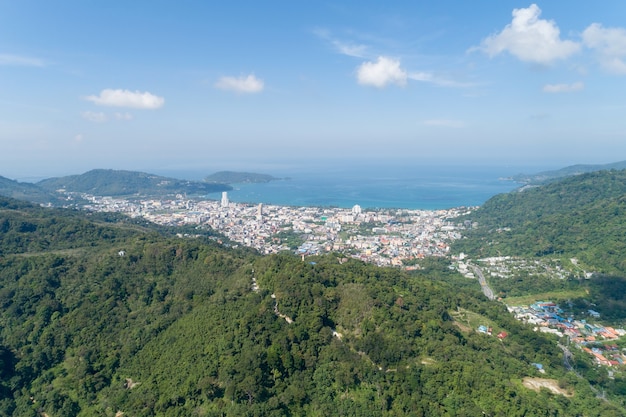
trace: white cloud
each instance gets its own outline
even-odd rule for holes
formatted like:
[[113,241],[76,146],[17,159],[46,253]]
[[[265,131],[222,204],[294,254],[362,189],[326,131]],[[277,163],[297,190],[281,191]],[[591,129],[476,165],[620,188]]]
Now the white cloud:
[[367,47],[365,45],[357,44],[346,43],[336,40],[332,40],[331,42],[338,52],[344,55],[350,56],[351,57],[362,58],[366,56]]
[[428,82],[439,86],[448,87],[457,87],[462,88],[474,86],[475,84],[471,83],[457,82],[459,81],[452,80],[438,76],[432,73],[426,72],[417,72],[408,74],[408,78],[412,80],[424,82]]
[[84,140],[84,136],[81,134],[76,134],[74,138],[75,142],[79,143],[83,141]]
[[36,58],[15,55],[7,54],[0,54],[0,66],[19,66],[42,67],[46,65],[43,60]]
[[607,70],[619,74],[626,74],[626,63],[624,59],[626,58],[626,30],[622,28],[604,28],[600,23],[593,23],[583,31],[582,36],[585,46],[597,50],[600,56],[600,64]]
[[430,119],[432,120],[427,120],[423,121],[423,124],[429,126],[441,127],[458,128],[462,128],[466,126],[466,124],[462,121],[458,120],[442,119]]
[[313,31],[314,34],[320,38],[330,43],[338,53],[351,57],[362,58],[366,57],[367,46],[360,44],[356,44],[351,42],[347,42],[334,38],[331,34],[327,29],[318,28]]
[[239,93],[258,93],[264,90],[264,83],[262,80],[251,74],[246,77],[241,76],[240,78],[226,76],[221,78],[215,83],[215,87],[223,90],[232,91]]
[[114,115],[115,119],[118,120],[131,120],[133,119],[133,115],[132,114],[127,112],[123,113],[116,112]]
[[549,93],[562,93],[580,91],[584,89],[584,84],[581,82],[577,82],[570,84],[548,84],[543,87],[543,91]]
[[80,114],[86,120],[97,123],[102,123],[108,120],[108,118],[106,114],[102,112],[98,112],[86,111]]
[[97,123],[103,123],[108,121],[112,118],[116,120],[128,121],[133,119],[133,114],[126,112],[124,113],[116,112],[111,115],[107,115],[107,114],[103,112],[98,112],[86,111],[81,113],[81,117],[89,121]]
[[390,84],[395,84],[399,86],[403,86],[406,85],[408,75],[406,71],[400,67],[400,61],[386,57],[380,56],[376,62],[366,62],[360,65],[357,70],[357,79],[359,84],[375,86],[375,87],[382,88]]
[[106,89],[101,91],[99,96],[92,95],[85,98],[85,99],[94,103],[95,104],[105,106],[134,108],[143,109],[156,109],[162,107],[164,103],[164,98],[152,94],[148,92],[133,91],[117,89]]
[[542,11],[535,3],[527,8],[514,9],[512,13],[513,19],[501,32],[490,36],[482,41],[481,47],[472,49],[480,49],[492,57],[506,51],[522,61],[541,64],[549,64],[557,60],[566,58],[580,50],[580,44],[573,41],[560,39],[560,30],[553,20],[538,19]]

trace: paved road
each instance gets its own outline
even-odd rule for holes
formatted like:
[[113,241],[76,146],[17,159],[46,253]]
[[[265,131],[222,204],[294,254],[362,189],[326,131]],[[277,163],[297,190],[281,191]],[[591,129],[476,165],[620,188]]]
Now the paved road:
[[472,265],[470,265],[472,269],[477,276],[483,292],[488,299],[490,300],[494,300],[495,298],[494,294],[492,290],[488,285],[484,276],[481,269],[476,266]]
[[[570,360],[573,359],[573,355],[567,346],[560,344],[562,343],[557,343],[558,347],[561,348],[564,354],[563,358],[563,362],[565,367],[568,371],[572,371],[577,377],[581,379],[586,379],[582,375],[575,370]],[[593,385],[589,384],[590,389],[596,394],[596,397],[608,402],[605,396],[604,390],[601,392],[596,388]]]

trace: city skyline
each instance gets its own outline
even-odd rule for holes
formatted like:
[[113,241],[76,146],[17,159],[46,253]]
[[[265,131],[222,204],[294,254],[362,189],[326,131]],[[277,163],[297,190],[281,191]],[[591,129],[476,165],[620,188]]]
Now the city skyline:
[[392,4],[342,1],[319,4],[238,2],[222,4],[193,1],[182,5],[164,1],[112,2],[103,3],[25,1],[0,5],[0,136],[2,175],[13,178],[75,174],[94,168],[143,170],[196,168],[264,170],[326,159],[364,161],[375,158],[451,163],[560,166],[582,163],[608,163],[626,159],[626,124],[623,101],[626,72],[626,24],[621,21],[626,5],[614,0],[597,5],[580,1],[566,3],[505,1],[494,4],[454,2],[400,2]]

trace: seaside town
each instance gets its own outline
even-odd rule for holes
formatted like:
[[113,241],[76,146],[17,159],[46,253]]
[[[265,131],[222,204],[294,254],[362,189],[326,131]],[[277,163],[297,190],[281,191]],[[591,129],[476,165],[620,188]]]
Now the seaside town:
[[220,201],[206,200],[199,201],[181,198],[172,200],[140,200],[136,201],[84,194],[80,196],[89,202],[84,208],[96,211],[121,212],[134,217],[141,217],[160,225],[189,225],[208,226],[221,233],[233,242],[252,247],[264,254],[291,251],[303,256],[332,252],[338,252],[380,266],[395,266],[410,269],[415,268],[414,261],[427,256],[442,256],[448,254],[450,242],[461,237],[460,230],[468,225],[454,223],[452,219],[470,212],[472,208],[458,208],[443,210],[418,210],[398,209],[364,210],[357,204],[350,209],[327,207],[298,207],[230,202],[225,191]]

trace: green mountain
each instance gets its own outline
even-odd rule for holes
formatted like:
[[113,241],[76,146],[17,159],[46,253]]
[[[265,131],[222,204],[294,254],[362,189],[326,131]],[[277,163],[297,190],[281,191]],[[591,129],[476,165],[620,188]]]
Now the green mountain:
[[195,195],[204,195],[211,193],[230,190],[233,188],[225,184],[209,184],[204,182],[181,180],[140,172],[117,170],[110,170],[99,169],[89,171],[83,174],[42,180],[36,184],[49,191],[56,191],[60,189],[70,192],[86,193],[94,195],[119,197],[130,196],[160,196],[180,194]]
[[586,265],[602,272],[613,273],[626,271],[626,264],[621,256],[626,246],[626,170],[618,171],[599,171],[566,178],[541,186],[494,196],[470,216],[468,220],[479,223],[477,228],[469,232],[469,239],[460,240],[456,248],[478,256],[494,256],[500,254],[527,256],[544,256],[556,254],[579,258]]
[[3,196],[32,202],[42,204],[49,203],[58,204],[59,200],[58,196],[34,184],[15,181],[4,177],[0,176],[0,196]]
[[566,177],[592,172],[606,170],[621,170],[626,169],[626,161],[615,162],[617,163],[589,165],[581,164],[570,166],[556,170],[545,171],[534,174],[520,174],[510,177],[511,180],[519,183],[531,185],[538,185],[543,184]]
[[[604,399],[597,398],[587,381],[564,369],[562,353],[550,336],[538,333],[514,320],[501,304],[489,302],[478,291],[454,285],[454,277],[444,263],[433,261],[414,274],[367,265],[353,260],[340,264],[335,256],[309,258],[306,263],[291,255],[260,256],[247,248],[228,249],[205,237],[174,238],[168,230],[64,210],[45,209],[12,200],[0,199],[0,230],[3,236],[0,262],[0,415],[25,416],[320,416],[476,416],[620,416],[625,414],[623,393],[626,383],[619,374],[612,381],[590,364],[587,356],[574,351],[577,369],[588,370],[590,380],[606,391]],[[478,333],[468,316],[509,335],[503,340]],[[536,391],[526,387],[533,382],[549,387]],[[542,363],[546,373],[541,375],[533,363]]]
[[206,177],[205,181],[209,183],[235,184],[248,183],[264,183],[280,179],[267,174],[263,174],[243,172],[221,171],[212,174]]

